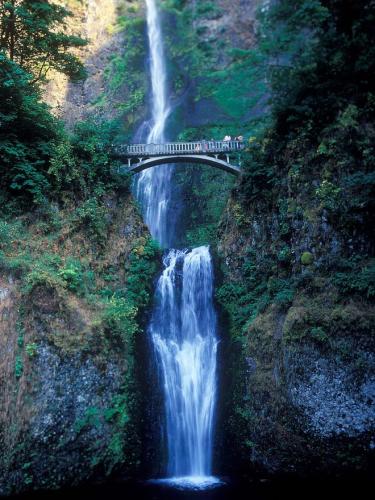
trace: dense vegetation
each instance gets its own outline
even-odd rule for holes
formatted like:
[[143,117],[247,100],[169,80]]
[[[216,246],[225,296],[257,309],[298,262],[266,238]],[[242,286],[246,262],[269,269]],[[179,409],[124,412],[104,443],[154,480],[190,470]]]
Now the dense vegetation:
[[[373,112],[373,54],[370,25],[373,19],[373,4],[369,2],[281,2],[259,11],[256,47],[244,50],[229,45],[224,28],[221,39],[211,38],[207,28],[214,19],[220,21],[225,12],[213,2],[182,2],[170,0],[163,3],[168,17],[166,40],[173,89],[177,96],[184,95],[189,107],[201,102],[205,105],[195,111],[194,121],[202,121],[202,125],[190,127],[189,117],[180,108],[175,119],[181,138],[222,138],[227,132],[234,136],[243,133],[250,141],[247,157],[243,159],[247,168],[240,190],[244,205],[261,198],[272,201],[281,184],[291,177],[296,181],[306,173],[306,177],[320,183],[314,196],[333,214],[336,199],[336,213],[347,226],[362,211],[370,217],[373,180],[371,171],[373,135],[371,120]],[[184,220],[191,237],[213,242],[212,225],[222,209],[232,184],[227,176],[199,169],[195,173],[197,189],[184,193],[185,207]],[[190,166],[186,174],[179,173],[176,180],[184,183],[190,172]],[[204,114],[207,105],[214,120]],[[212,196],[216,199],[216,207],[209,206]],[[193,87],[193,97],[189,99],[189,89]],[[266,97],[269,92],[272,98],[267,102]],[[363,222],[372,224],[371,217]],[[292,162],[294,170],[288,174]],[[342,190],[347,195],[343,201]]]
[[[110,146],[121,129],[121,120],[103,120],[97,117],[76,123],[74,130],[68,130],[43,101],[43,94],[50,71],[62,73],[75,82],[86,77],[83,65],[73,49],[85,46],[87,41],[69,33],[71,13],[65,8],[48,1],[9,0],[0,2],[0,262],[1,286],[11,286],[18,291],[13,313],[17,315],[17,339],[13,373],[9,375],[13,384],[11,404],[25,404],[29,412],[31,400],[20,395],[24,384],[33,376],[32,367],[37,361],[43,346],[47,345],[62,358],[89,355],[101,369],[118,357],[124,380],[110,404],[87,407],[86,413],[74,423],[75,438],[84,440],[84,433],[111,428],[111,439],[92,442],[87,450],[87,460],[93,470],[99,463],[106,475],[126,462],[128,467],[136,468],[139,460],[139,437],[133,419],[138,412],[133,360],[137,335],[141,331],[142,315],[152,296],[152,282],[158,266],[159,251],[157,245],[149,239],[130,194],[130,182],[127,176],[118,174],[118,163],[110,156]],[[108,93],[118,92],[120,85],[127,86],[129,99],[120,111],[130,116],[137,101],[142,100],[140,87],[134,95],[139,77],[124,70],[143,55],[142,43],[136,43],[142,29],[120,17],[117,29],[122,30],[129,27],[128,46],[125,54],[111,60],[106,71],[110,84]],[[30,487],[33,482],[33,470],[39,466],[30,458],[31,434],[22,435],[22,426],[17,419],[20,412],[14,411],[12,431],[8,433],[0,425],[0,440],[6,452],[0,456],[0,472],[22,465],[21,483]],[[4,439],[21,440],[16,447],[5,445]],[[49,312],[44,316],[42,303],[49,303]],[[54,485],[46,473],[45,488]],[[2,381],[2,396],[6,396],[6,384]],[[122,237],[125,226],[127,238]],[[34,324],[43,325],[40,331]]]
[[[291,304],[297,290],[304,288],[315,263],[325,277],[330,276],[341,290],[343,299],[355,292],[370,299],[373,295],[374,283],[373,251],[374,199],[374,72],[373,35],[370,24],[374,21],[374,2],[312,1],[276,2],[259,10],[255,47],[245,50],[230,46],[222,39],[210,39],[205,23],[223,18],[224,12],[215,2],[185,2],[169,0],[163,3],[172,28],[166,35],[175,94],[182,95],[190,85],[194,90],[193,103],[203,101],[211,111],[215,104],[214,121],[203,114],[204,125],[186,127],[180,133],[181,139],[220,138],[227,133],[235,135],[240,131],[246,136],[247,149],[241,160],[244,172],[240,185],[234,190],[229,210],[222,223],[219,240],[224,241],[234,217],[240,237],[251,237],[254,222],[262,226],[263,236],[258,248],[249,246],[244,256],[240,282],[218,289],[218,298],[230,312],[235,336],[241,337],[258,314],[275,301],[285,307]],[[183,217],[189,243],[216,242],[216,224],[232,186],[229,177],[203,168],[190,167],[176,173],[176,183],[190,187],[183,192],[185,210]],[[299,240],[322,219],[333,229],[343,248],[334,256],[329,248],[317,249],[324,234],[316,234],[313,240],[303,244]],[[277,218],[277,227],[271,230],[260,222],[271,215]],[[189,124],[189,119],[180,111],[176,121]],[[193,190],[185,180],[194,178]],[[186,76],[186,65],[189,69],[189,82]]]
[[1,2],[0,19],[1,32],[0,59],[0,155],[1,164],[0,197],[4,221],[18,215],[33,213],[34,221],[43,216],[45,223],[59,216],[59,210],[75,209],[86,225],[86,230],[99,240],[105,230],[103,202],[105,195],[112,193],[114,188],[128,191],[129,178],[117,174],[118,163],[110,157],[110,146],[119,127],[115,120],[105,122],[94,120],[77,123],[73,132],[66,130],[62,122],[53,116],[49,108],[41,99],[49,69],[59,71],[74,80],[85,78],[85,73],[82,62],[70,50],[88,43],[80,37],[66,34],[67,20],[72,14],[63,7],[47,1],[18,1]]
[[[124,311],[116,314],[116,298],[112,291],[105,292],[95,281],[95,255],[103,254],[111,226],[104,197],[115,196],[115,190],[127,198],[129,191],[129,178],[117,174],[117,163],[110,157],[110,147],[117,125],[114,121],[107,123],[90,121],[78,123],[73,132],[66,131],[61,121],[55,118],[41,98],[42,86],[48,70],[54,68],[76,78],[84,76],[82,63],[67,49],[86,43],[81,38],[60,33],[56,28],[64,29],[64,18],[70,14],[66,9],[47,2],[3,2],[1,11],[2,47],[0,54],[0,115],[1,119],[0,140],[1,175],[0,186],[0,199],[3,207],[0,228],[1,267],[19,275],[24,281],[24,292],[29,293],[37,283],[69,291],[83,297],[99,291],[108,305],[105,314],[116,332],[110,310],[121,320],[127,318],[130,338],[137,329],[135,315],[138,305],[144,306],[148,300],[144,297],[147,275],[137,295],[129,290]],[[74,251],[69,257],[63,249],[65,241],[80,232],[92,244],[94,253],[90,258]],[[60,251],[56,251],[56,241],[60,241]],[[121,294],[118,298],[121,304],[125,299]],[[139,276],[140,269],[136,268],[134,273]],[[39,253],[40,248],[44,248],[45,252]],[[103,269],[104,276],[109,270]]]
[[63,202],[66,198],[83,200],[112,188],[117,181],[116,170],[108,152],[113,135],[110,125],[102,125],[95,123],[81,123],[77,125],[74,135],[65,132],[63,126],[53,117],[45,104],[41,101],[39,88],[31,82],[32,76],[16,63],[9,60],[5,54],[0,54],[0,87],[1,97],[0,112],[2,126],[0,133],[0,146],[2,174],[0,184],[2,201],[7,202],[8,210],[13,211],[21,210],[31,204],[36,207],[52,201]]
[[68,75],[73,79],[80,79],[86,74],[82,64],[76,56],[71,53],[71,48],[84,46],[87,42],[80,37],[66,34],[67,20],[72,13],[62,6],[47,1],[33,0],[1,0],[0,5],[0,50],[8,56],[10,60],[16,62],[33,75],[32,83],[45,80],[50,69],[55,69]]
[[[278,220],[277,234],[271,252],[263,253],[263,258],[249,255],[244,274],[250,278],[240,285],[247,290],[248,297],[244,319],[255,314],[274,298],[287,303],[292,299],[297,284],[290,281],[295,270],[312,264],[315,258],[308,247],[297,253],[291,242],[295,236],[294,220],[307,220],[312,224],[323,216],[344,241],[353,241],[353,245],[347,246],[338,259],[325,255],[315,255],[327,276],[333,269],[338,273],[336,278],[369,298],[374,295],[374,267],[370,257],[373,247],[375,176],[373,166],[375,157],[374,104],[374,78],[373,35],[370,28],[374,18],[373,2],[306,2],[279,2],[261,16],[259,49],[257,58],[267,75],[271,90],[270,111],[258,126],[259,135],[250,137],[248,151],[245,158],[243,179],[235,194],[235,215],[242,230],[246,233],[247,222],[257,213],[275,213]],[[344,295],[349,290],[345,287],[340,289]],[[241,315],[241,307],[235,315]]]
[[[277,1],[259,15],[259,44],[251,57],[257,65],[256,75],[263,75],[269,86],[270,100],[264,114],[255,120],[250,130],[248,148],[244,158],[244,173],[240,183],[235,189],[221,224],[219,240],[228,265],[223,265],[224,282],[217,290],[217,298],[228,314],[231,340],[243,353],[243,367],[235,359],[232,368],[238,381],[230,413],[230,440],[235,439],[244,455],[273,456],[267,451],[275,447],[279,459],[287,464],[302,462],[304,451],[293,430],[293,412],[288,406],[288,396],[282,392],[287,386],[282,358],[310,348],[310,357],[317,351],[320,359],[331,359],[335,366],[348,365],[359,387],[370,369],[363,354],[374,350],[373,326],[374,322],[375,269],[373,232],[375,188],[374,69],[374,34],[371,26],[375,18],[374,2],[314,1]],[[318,467],[323,453],[340,461],[342,468],[365,467],[368,456],[361,445],[333,442],[327,447],[317,441],[316,465],[313,456],[314,440],[310,437],[311,468]],[[251,380],[251,389],[245,385],[251,369],[246,359],[259,366]],[[285,437],[274,446],[275,435]],[[262,400],[268,403],[263,415]],[[277,366],[283,366],[281,373],[277,375]],[[291,460],[292,446],[296,457]]]

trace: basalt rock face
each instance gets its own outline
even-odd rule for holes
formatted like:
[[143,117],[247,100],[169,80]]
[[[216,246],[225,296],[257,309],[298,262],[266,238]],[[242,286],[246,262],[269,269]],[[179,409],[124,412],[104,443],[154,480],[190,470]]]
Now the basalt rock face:
[[[117,288],[125,288],[131,259],[141,259],[149,234],[129,196],[113,196],[107,200],[108,231],[105,242],[99,249],[83,229],[77,232],[65,227],[56,249],[56,259],[59,255],[64,259],[83,259],[88,262],[96,283],[90,293],[77,292],[65,283],[42,275],[30,288],[22,271],[13,272],[3,268],[0,277],[0,494],[8,494],[33,489],[53,489],[101,478],[120,470],[122,474],[136,474],[140,455],[138,404],[133,360],[136,347],[136,332],[141,336],[142,328],[140,321],[136,328],[125,321],[125,328],[121,334],[118,325],[127,307],[126,300],[121,301],[121,307],[113,316],[114,298],[101,301],[99,289],[111,291],[113,298]],[[129,318],[132,323],[137,312],[131,309]],[[39,236],[33,228],[35,241]]]
[[88,76],[82,82],[72,83],[62,74],[50,72],[48,76],[49,81],[45,89],[44,97],[56,115],[63,119],[68,128],[73,128],[78,121],[90,119],[105,121],[121,119],[124,125],[132,126],[133,122],[144,114],[144,105],[147,82],[144,64],[146,53],[145,48],[146,44],[144,28],[144,6],[142,0],[84,0],[80,2],[69,0],[63,3],[72,13],[67,28],[70,33],[85,38],[89,43],[76,53],[83,62]]
[[118,4],[116,0],[106,0],[99,2],[86,0],[82,2],[63,2],[73,15],[70,19],[67,29],[73,34],[77,34],[90,41],[88,45],[77,52],[84,62],[88,75],[85,81],[75,84],[70,83],[65,76],[55,73],[49,75],[49,82],[45,90],[45,99],[52,107],[55,113],[64,119],[68,126],[72,126],[79,120],[86,118],[93,110],[92,104],[98,99],[103,92],[105,83],[103,77],[104,70],[110,59],[112,52],[120,51],[121,41],[121,36],[112,36],[110,30],[117,20],[116,8]]
[[164,2],[164,38],[169,66],[170,91],[174,105],[170,122],[170,133],[174,134],[185,128],[196,127],[201,129],[201,133],[206,133],[205,128],[220,127],[236,127],[240,130],[240,123],[244,124],[250,116],[257,112],[249,101],[252,90],[247,89],[244,83],[245,74],[241,75],[241,71],[249,71],[243,68],[238,72],[238,81],[236,77],[236,66],[238,62],[238,54],[244,54],[256,45],[256,14],[263,0],[235,1],[221,0],[213,2],[199,2],[195,0],[187,0],[177,15],[175,10],[168,10],[168,2]]
[[[349,259],[355,249],[361,255],[363,269],[368,269],[371,252],[369,240],[365,230],[352,240],[337,227],[324,210],[318,208],[306,194],[299,199],[301,211],[298,217],[291,209],[285,219],[278,209],[257,202],[245,208],[232,196],[220,226],[218,250],[222,260],[223,283],[218,290],[218,298],[228,313],[230,337],[226,347],[232,358],[227,367],[232,372],[232,383],[225,389],[235,394],[226,412],[226,449],[242,450],[242,457],[230,455],[237,468],[246,473],[254,469],[266,474],[295,473],[302,475],[369,472],[374,459],[375,357],[374,321],[375,313],[373,302],[366,294],[352,293],[348,296],[341,287],[335,264],[345,257]],[[243,318],[236,316],[240,310]]]

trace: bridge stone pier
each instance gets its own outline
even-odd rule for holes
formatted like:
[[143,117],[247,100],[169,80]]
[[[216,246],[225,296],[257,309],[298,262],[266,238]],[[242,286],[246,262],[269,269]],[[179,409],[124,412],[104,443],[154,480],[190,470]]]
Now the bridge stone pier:
[[120,169],[132,174],[138,173],[144,170],[155,166],[164,164],[187,163],[193,163],[206,164],[222,170],[234,175],[239,175],[241,172],[240,166],[235,165],[232,161],[234,154],[239,153],[244,149],[244,145],[242,141],[195,141],[193,142],[174,142],[162,144],[137,144],[113,146],[113,156],[121,159],[127,161],[127,164],[122,165]]

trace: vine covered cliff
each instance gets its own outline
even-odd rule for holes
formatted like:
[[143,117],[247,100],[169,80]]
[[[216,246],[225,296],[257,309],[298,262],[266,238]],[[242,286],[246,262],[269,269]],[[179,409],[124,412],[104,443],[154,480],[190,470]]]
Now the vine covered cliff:
[[152,279],[157,269],[158,252],[128,195],[108,195],[102,208],[89,202],[75,209],[55,212],[53,222],[42,220],[33,214],[1,225],[0,351],[1,383],[0,439],[2,451],[0,463],[1,494],[28,489],[53,489],[69,484],[76,484],[116,472],[137,474],[141,452],[141,437],[139,433],[140,393],[136,383],[136,368],[134,358],[138,348],[138,339],[143,327],[143,315],[152,292]]
[[243,361],[240,368],[236,357],[230,367],[235,373],[232,387],[235,395],[228,411],[228,442],[244,452],[240,465],[274,473],[335,474],[370,472],[373,463],[374,445],[373,441],[375,392],[374,373],[374,242],[373,238],[374,184],[373,62],[367,53],[373,37],[368,28],[372,18],[370,2],[364,10],[356,4],[326,1],[313,6],[310,2],[281,2],[272,7],[261,20],[262,39],[258,51],[258,57],[265,57],[270,83],[271,100],[266,122],[259,129],[253,128],[245,158],[243,178],[233,192],[220,224],[218,250],[223,262],[223,282],[217,291],[217,298],[227,312],[231,345],[237,345]]

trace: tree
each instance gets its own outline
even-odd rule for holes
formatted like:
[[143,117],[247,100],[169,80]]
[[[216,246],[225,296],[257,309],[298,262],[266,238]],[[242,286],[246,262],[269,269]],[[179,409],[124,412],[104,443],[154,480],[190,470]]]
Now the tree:
[[267,75],[270,92],[269,120],[264,120],[264,129],[250,146],[243,163],[244,173],[240,190],[246,201],[258,198],[273,200],[281,185],[286,187],[290,179],[308,187],[319,178],[320,186],[315,192],[318,201],[332,212],[339,213],[342,220],[355,226],[358,215],[372,227],[373,194],[375,189],[373,169],[375,153],[373,148],[375,97],[375,33],[373,29],[375,18],[375,0],[280,0],[270,3],[268,10],[262,10],[259,26],[259,43],[257,49],[262,72]]
[[66,19],[72,15],[67,9],[62,6],[54,4],[47,0],[0,0],[0,51],[4,52],[10,60],[16,62],[27,71],[33,74],[32,83],[45,79],[48,72],[51,68],[67,75],[74,80],[82,79],[85,75],[83,66],[76,56],[71,53],[70,49],[86,45],[87,41],[77,36],[66,34]]
[[31,76],[24,71],[21,67],[0,53],[0,189],[7,198],[9,194],[28,203],[41,201],[48,195],[49,185],[47,177],[47,172],[52,151],[52,144],[58,130],[56,121],[49,112],[47,106],[39,100],[39,94],[36,88],[30,82]]
[[278,131],[283,134],[296,130],[310,122],[314,134],[330,123],[350,104],[364,107],[375,85],[375,39],[372,27],[375,19],[375,0],[364,0],[360,2],[353,0],[281,0],[275,3],[262,15],[260,49],[267,59],[268,75],[272,91],[272,112],[277,124]]

